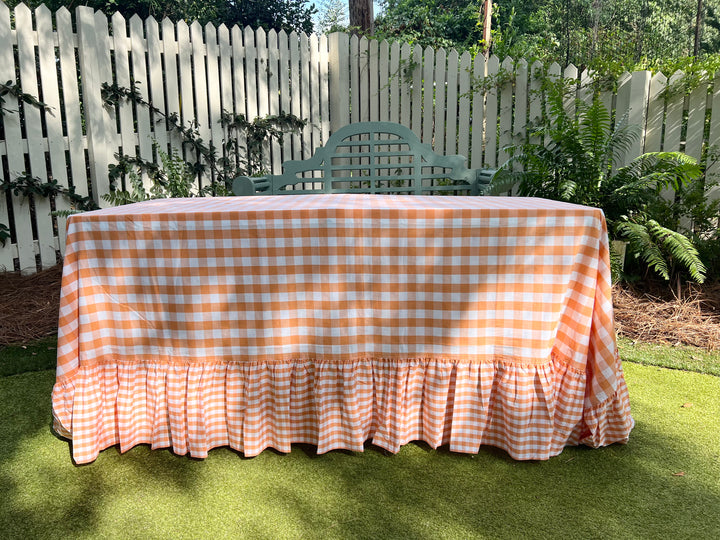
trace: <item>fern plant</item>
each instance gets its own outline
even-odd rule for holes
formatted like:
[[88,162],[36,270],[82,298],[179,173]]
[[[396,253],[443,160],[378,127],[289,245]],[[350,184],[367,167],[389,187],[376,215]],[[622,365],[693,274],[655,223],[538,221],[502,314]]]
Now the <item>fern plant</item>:
[[625,221],[618,224],[618,232],[628,239],[630,243],[649,266],[665,279],[670,281],[672,270],[671,264],[676,261],[684,266],[694,280],[700,283],[704,281],[706,269],[699,257],[698,251],[691,240],[684,235],[661,225],[653,219],[648,219],[643,223]]
[[652,213],[663,205],[662,191],[667,188],[679,191],[702,177],[702,169],[692,157],[679,152],[657,152],[643,154],[622,167],[623,158],[639,135],[639,128],[628,124],[625,116],[613,125],[610,113],[601,103],[597,94],[589,105],[578,100],[576,106],[577,114],[570,114],[564,106],[567,96],[560,81],[548,87],[549,113],[544,122],[531,133],[532,140],[548,141],[544,143],[527,142],[506,148],[511,158],[499,168],[493,179],[492,190],[496,195],[517,185],[518,195],[546,198],[602,208],[612,238],[629,242],[629,250],[644,261],[663,278],[668,279],[677,267],[685,269],[694,281],[704,282],[706,270],[691,239],[676,230],[672,230],[655,219]]

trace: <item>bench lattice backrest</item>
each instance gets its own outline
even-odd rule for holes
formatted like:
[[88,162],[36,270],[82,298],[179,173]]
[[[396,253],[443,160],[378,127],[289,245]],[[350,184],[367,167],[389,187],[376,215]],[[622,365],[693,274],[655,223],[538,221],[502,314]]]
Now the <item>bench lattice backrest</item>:
[[356,193],[433,194],[461,194],[478,195],[489,182],[494,170],[468,169],[465,165],[465,158],[457,155],[443,156],[435,153],[429,145],[423,144],[411,130],[399,124],[388,122],[361,122],[348,125],[331,135],[324,147],[318,148],[310,159],[299,161],[288,161],[283,164],[283,174],[251,179],[244,177],[236,179],[233,189],[236,194]]

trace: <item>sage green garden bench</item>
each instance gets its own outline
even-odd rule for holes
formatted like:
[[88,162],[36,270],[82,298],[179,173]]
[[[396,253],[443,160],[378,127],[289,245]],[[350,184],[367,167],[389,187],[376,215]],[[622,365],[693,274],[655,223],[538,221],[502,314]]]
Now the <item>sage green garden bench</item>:
[[331,135],[324,147],[318,148],[312,157],[306,160],[292,160],[283,163],[283,174],[260,177],[239,177],[234,180],[232,190],[235,195],[269,195],[323,193],[358,193],[430,195],[435,194],[482,195],[490,182],[495,169],[467,169],[463,155],[437,155],[430,146],[422,143],[410,129],[402,125],[390,122],[360,122],[347,125]]

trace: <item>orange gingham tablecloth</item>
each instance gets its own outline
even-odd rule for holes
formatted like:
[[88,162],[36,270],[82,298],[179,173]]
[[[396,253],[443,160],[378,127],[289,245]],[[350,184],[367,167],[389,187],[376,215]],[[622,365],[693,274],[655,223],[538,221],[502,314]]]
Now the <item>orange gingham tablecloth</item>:
[[548,459],[568,445],[585,444],[595,447],[627,441],[633,422],[614,333],[607,232],[602,210],[540,199],[492,197],[390,196],[353,194],[153,200],[69,217],[60,309],[57,377],[52,396],[55,431],[71,440],[75,463],[92,462],[101,450],[118,443],[122,452],[142,442],[201,458],[213,447],[229,446],[251,457],[270,447],[288,453],[292,442],[312,443],[320,453],[339,448],[361,451],[366,440],[393,452],[411,440],[423,440],[434,448],[447,443],[451,451],[476,453],[484,443],[505,449],[514,459]]

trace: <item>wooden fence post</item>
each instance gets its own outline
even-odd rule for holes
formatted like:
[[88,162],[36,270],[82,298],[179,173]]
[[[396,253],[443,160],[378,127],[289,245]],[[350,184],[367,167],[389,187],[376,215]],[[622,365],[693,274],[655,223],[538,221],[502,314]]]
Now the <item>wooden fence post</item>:
[[629,111],[629,123],[633,125],[639,125],[641,128],[641,136],[633,145],[626,160],[628,162],[642,154],[646,136],[646,128],[647,108],[649,100],[649,94],[651,78],[651,73],[648,71],[635,71],[631,77],[631,81]]
[[82,98],[84,107],[90,177],[93,198],[98,205],[105,205],[100,195],[107,191],[108,181],[108,167],[111,155],[109,144],[108,130],[112,124],[108,111],[104,108],[101,93],[101,86],[103,82],[112,82],[100,80],[99,72],[98,59],[100,55],[98,40],[103,38],[95,22],[95,14],[92,8],[81,6],[76,9],[80,73],[82,84]]
[[[20,79],[23,92],[39,97],[38,79],[33,39],[37,36],[32,27],[32,15],[30,9],[24,4],[19,4],[15,10],[16,32],[18,44],[18,57],[20,72]],[[28,154],[29,169],[28,173],[44,182],[48,179],[48,170],[46,165],[40,108],[24,105],[23,110],[24,114],[25,132],[29,149]],[[56,256],[50,200],[44,197],[33,197],[35,209],[34,214],[41,268],[48,268],[56,264]],[[29,207],[29,201],[25,200],[24,205]]]
[[485,92],[481,91],[486,72],[486,60],[483,54],[476,54],[473,63],[473,81],[472,90],[473,94],[472,103],[471,138],[470,167],[475,168],[480,168],[484,165],[483,146],[483,140],[485,125]]
[[[10,200],[14,216],[14,224],[9,221],[9,212],[6,206],[6,193],[2,193],[0,204],[0,223],[15,229],[17,253],[20,269],[25,272],[34,273],[36,267],[34,252],[32,228],[29,203],[23,200],[24,197],[11,194]],[[10,178],[4,178],[4,167],[0,167],[0,180],[10,180],[13,176],[21,174],[25,169],[22,149],[21,129],[18,100],[11,94],[6,94],[3,105],[6,110],[2,117],[5,139],[5,152]],[[16,83],[15,62],[13,56],[13,42],[10,21],[10,11],[4,3],[0,2],[0,81]],[[0,264],[6,271],[14,271],[14,255],[8,239],[4,248],[0,249]]]
[[[706,177],[712,182],[720,182],[720,142],[720,72],[715,77],[713,83],[713,90],[711,98],[711,114],[708,144],[709,156],[706,173]],[[710,200],[715,200],[720,198],[720,186],[715,186],[708,191],[707,196]],[[714,157],[717,159],[710,162],[710,157]]]
[[[69,188],[68,175],[68,165],[65,152],[65,140],[63,135],[60,98],[57,73],[57,59],[55,51],[52,27],[52,15],[50,11],[44,4],[35,9],[38,40],[39,71],[43,93],[43,100],[51,109],[50,114],[45,114],[50,172],[51,178],[64,188]],[[66,217],[56,217],[58,240],[57,246],[61,254],[65,251]],[[64,197],[60,196],[55,198],[55,209],[61,211],[66,211],[71,209],[69,201]],[[55,245],[52,228],[45,232]],[[56,262],[53,256],[53,264]]]

